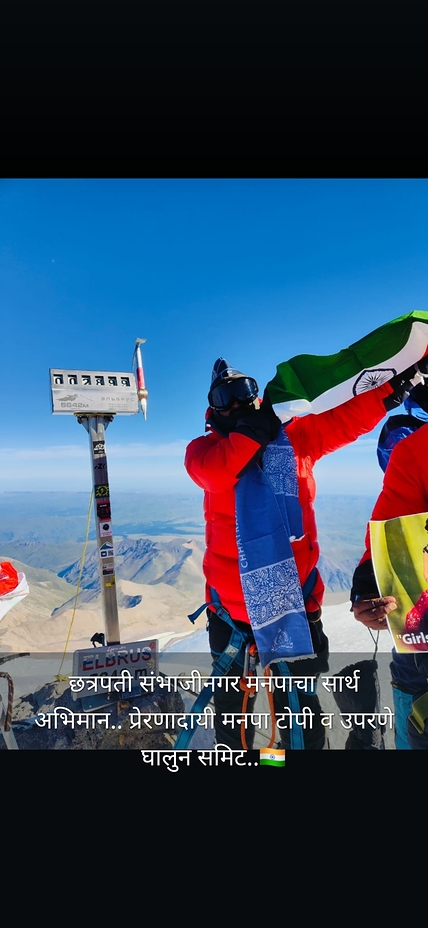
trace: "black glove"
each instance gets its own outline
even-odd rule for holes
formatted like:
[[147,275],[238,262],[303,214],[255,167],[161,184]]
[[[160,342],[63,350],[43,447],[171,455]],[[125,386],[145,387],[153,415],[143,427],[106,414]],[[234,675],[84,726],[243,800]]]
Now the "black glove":
[[249,407],[248,411],[238,419],[233,431],[245,435],[259,443],[264,450],[269,442],[276,438],[282,424],[280,419],[275,414],[270,401],[265,390],[262,406],[257,410],[254,406]]
[[421,382],[420,374],[428,377],[428,356],[424,356],[417,364],[413,365],[401,373],[394,376],[389,382],[395,392],[383,400],[386,411],[389,411],[395,407],[401,405],[404,400],[409,394],[414,386]]

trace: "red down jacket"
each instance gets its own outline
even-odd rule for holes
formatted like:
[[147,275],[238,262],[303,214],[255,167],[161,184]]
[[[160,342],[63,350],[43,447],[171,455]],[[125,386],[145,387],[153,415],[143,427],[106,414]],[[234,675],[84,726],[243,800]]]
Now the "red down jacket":
[[[204,512],[206,523],[206,548],[203,565],[206,582],[206,600],[210,601],[210,585],[216,590],[222,604],[236,621],[249,622],[240,580],[236,536],[234,487],[238,480],[237,476],[260,448],[257,442],[241,434],[232,432],[226,438],[211,430],[210,434],[194,439],[186,448],[185,467],[192,480],[204,490]],[[393,392],[388,383],[371,391],[359,395],[330,411],[292,419],[286,426],[287,434],[295,453],[297,471],[299,500],[301,504],[304,536],[291,543],[301,584],[305,582],[310,572],[317,564],[319,556],[315,515],[313,506],[316,490],[312,469],[317,460],[357,439],[361,435],[371,431],[386,414],[382,400]],[[306,605],[308,613],[317,611],[323,600],[324,585],[319,574],[311,596]]]

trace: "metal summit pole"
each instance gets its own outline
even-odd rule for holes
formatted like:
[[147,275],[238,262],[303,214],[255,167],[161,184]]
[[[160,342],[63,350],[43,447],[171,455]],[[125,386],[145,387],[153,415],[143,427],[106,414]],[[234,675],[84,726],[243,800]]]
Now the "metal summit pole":
[[106,645],[120,644],[120,636],[114,562],[114,549],[112,527],[111,509],[105,441],[105,429],[115,416],[109,416],[77,416],[77,421],[84,426],[89,435],[89,441],[93,478],[94,508],[99,564],[101,596],[104,616],[106,639]]
[[[140,679],[155,675],[158,671],[159,642],[154,638],[121,644],[116,589],[115,558],[105,436],[105,430],[117,415],[137,415],[139,400],[142,412],[146,418],[148,393],[145,386],[140,346],[144,339],[137,339],[134,354],[137,366],[138,386],[133,372],[127,372],[50,370],[52,405],[52,412],[58,414],[72,414],[88,433],[92,468],[96,533],[102,605],[107,643],[95,648],[95,642],[100,637],[97,633],[90,639],[93,646],[73,651],[73,676],[77,676],[80,684],[84,681],[84,687],[73,691],[73,700],[79,700],[86,711],[92,711],[120,697],[124,689],[136,696],[141,695]],[[102,683],[101,694],[97,689],[97,676],[110,678]]]
[[116,415],[138,414],[138,392],[134,374],[126,372],[88,371],[75,371],[50,369],[53,414],[73,414],[88,432],[93,479],[94,505],[101,593],[107,646],[120,644],[120,637],[114,559],[114,549],[105,437],[105,430]]

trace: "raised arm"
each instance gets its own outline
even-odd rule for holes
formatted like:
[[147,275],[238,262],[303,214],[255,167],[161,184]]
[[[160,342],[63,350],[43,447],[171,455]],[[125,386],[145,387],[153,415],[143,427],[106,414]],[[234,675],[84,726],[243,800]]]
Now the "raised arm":
[[310,456],[313,464],[325,455],[339,449],[356,440],[360,435],[368,433],[377,425],[386,414],[385,401],[393,392],[388,383],[383,386],[359,395],[333,409],[317,415],[313,414],[298,419],[294,419],[287,428],[288,433],[293,436],[293,444],[299,452]]
[[312,431],[312,464],[323,456],[356,440],[360,435],[370,432],[389,411],[400,405],[416,383],[424,380],[428,375],[428,354],[415,365],[396,375],[383,385],[354,397],[347,402],[333,409],[315,416],[308,416],[293,422],[286,428],[293,429],[293,444],[300,443],[304,446],[307,441],[307,433]]

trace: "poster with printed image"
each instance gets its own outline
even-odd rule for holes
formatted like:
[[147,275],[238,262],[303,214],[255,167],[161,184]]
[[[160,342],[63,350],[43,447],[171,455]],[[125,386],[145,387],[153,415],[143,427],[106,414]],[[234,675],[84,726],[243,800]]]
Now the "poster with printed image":
[[428,512],[381,521],[373,521],[369,522],[374,571],[380,595],[385,596],[389,595],[394,596],[398,607],[387,615],[387,622],[397,651],[401,653],[428,651]]

